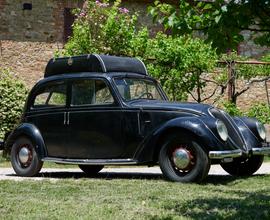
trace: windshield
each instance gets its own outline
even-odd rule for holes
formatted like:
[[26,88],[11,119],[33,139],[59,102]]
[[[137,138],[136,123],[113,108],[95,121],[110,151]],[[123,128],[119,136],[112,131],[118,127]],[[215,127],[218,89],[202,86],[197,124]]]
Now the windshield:
[[120,93],[124,100],[129,101],[139,99],[160,100],[164,100],[158,89],[157,84],[153,81],[145,79],[131,78],[117,78],[114,80]]

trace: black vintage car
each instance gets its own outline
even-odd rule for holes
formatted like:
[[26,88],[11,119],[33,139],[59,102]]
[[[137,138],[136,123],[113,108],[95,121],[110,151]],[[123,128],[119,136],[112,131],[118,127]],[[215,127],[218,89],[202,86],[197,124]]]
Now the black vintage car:
[[199,182],[207,176],[211,164],[220,164],[230,175],[251,175],[259,169],[265,155],[270,153],[270,148],[266,140],[265,127],[255,119],[240,117],[232,117],[225,112],[209,105],[202,104],[170,102],[164,92],[155,79],[148,76],[145,66],[140,60],[133,58],[98,55],[84,55],[75,57],[51,59],[46,68],[44,78],[35,85],[29,95],[20,125],[7,135],[2,146],[6,154],[10,154],[12,166],[17,174],[21,176],[35,176],[40,170],[44,161],[48,161],[66,164],[77,164],[87,174],[97,174],[106,165],[146,165],[150,166],[159,165],[166,179],[173,181],[186,182]]

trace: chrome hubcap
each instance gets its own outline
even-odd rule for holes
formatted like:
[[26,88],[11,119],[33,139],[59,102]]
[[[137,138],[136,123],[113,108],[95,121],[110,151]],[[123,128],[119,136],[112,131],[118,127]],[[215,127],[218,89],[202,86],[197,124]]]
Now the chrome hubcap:
[[191,161],[191,155],[189,151],[183,148],[177,148],[173,153],[173,161],[175,165],[178,169],[185,169],[190,165]]
[[22,147],[19,152],[18,155],[18,157],[20,161],[22,164],[26,164],[30,159],[30,154],[31,154],[30,150],[26,147]]

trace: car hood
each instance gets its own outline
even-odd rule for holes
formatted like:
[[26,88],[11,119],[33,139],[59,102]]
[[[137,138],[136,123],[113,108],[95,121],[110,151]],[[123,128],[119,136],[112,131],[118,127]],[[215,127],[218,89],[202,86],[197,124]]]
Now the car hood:
[[208,114],[208,109],[212,107],[212,106],[205,104],[194,103],[188,102],[183,103],[181,102],[159,101],[161,100],[146,100],[140,99],[142,100],[136,100],[129,103],[130,107],[138,107],[142,109],[153,109],[164,110],[179,111],[177,110],[184,111],[193,112],[199,114],[204,114],[202,113]]

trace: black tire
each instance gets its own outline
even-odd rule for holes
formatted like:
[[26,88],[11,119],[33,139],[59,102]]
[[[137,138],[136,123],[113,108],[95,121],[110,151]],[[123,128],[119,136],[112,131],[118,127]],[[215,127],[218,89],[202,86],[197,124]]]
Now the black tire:
[[[167,137],[165,142],[162,146],[159,155],[159,164],[162,172],[164,176],[167,180],[186,183],[187,182],[201,182],[208,174],[210,167],[210,160],[205,152],[198,143],[194,135],[186,133],[179,134],[173,134]],[[185,153],[186,151],[190,156],[188,164],[186,168],[178,168],[173,159],[175,151],[183,148]]]
[[[17,175],[21,176],[30,177],[34,176],[39,173],[42,167],[43,163],[39,158],[37,154],[34,146],[32,142],[29,138],[25,137],[19,137],[14,143],[11,149],[11,163],[14,170]],[[28,150],[27,161],[22,162],[20,159],[19,154],[23,148]]]
[[234,161],[229,163],[225,163],[221,164],[221,167],[227,172],[231,175],[236,176],[250,176],[258,170],[261,166],[263,162],[264,158],[264,156],[258,155],[254,155],[256,156],[252,156],[244,160],[242,158],[238,158],[234,159]]
[[90,176],[94,176],[95,175],[100,171],[102,170],[104,166],[102,165],[79,165],[79,168],[85,173]]

